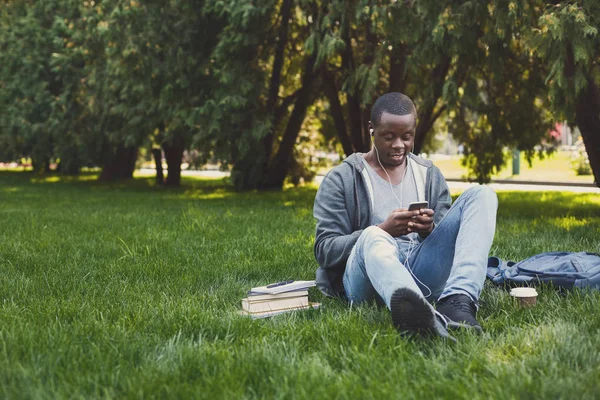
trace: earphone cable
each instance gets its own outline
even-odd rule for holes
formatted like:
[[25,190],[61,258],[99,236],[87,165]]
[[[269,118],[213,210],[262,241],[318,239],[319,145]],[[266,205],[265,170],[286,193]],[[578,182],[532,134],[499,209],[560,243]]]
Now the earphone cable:
[[[408,161],[408,156],[406,159],[406,164],[402,179],[400,183],[400,200],[397,196],[394,191],[390,176],[387,171],[383,166],[380,160],[379,154],[373,138],[371,135],[373,146],[376,152],[378,162],[381,167],[384,171],[387,177],[391,192],[398,202],[401,209],[402,207],[403,186],[409,164]],[[432,295],[431,289],[417,278],[417,277],[413,272],[409,264],[409,258],[412,252],[416,245],[412,237],[406,235],[409,240],[409,246],[406,257],[405,264],[406,268],[416,281],[422,285],[429,293],[424,297],[427,298]]]
[[373,147],[375,148],[376,153],[378,162],[381,167],[384,171],[388,179],[388,182],[390,186],[390,189],[394,197],[395,197],[399,204],[400,208],[402,208],[403,185],[408,167],[408,159],[406,159],[406,165],[401,182],[400,183],[400,200],[397,196],[394,191],[393,186],[391,182],[391,179],[387,171],[383,166],[380,160],[378,150],[374,143],[373,138],[372,139],[373,143]]

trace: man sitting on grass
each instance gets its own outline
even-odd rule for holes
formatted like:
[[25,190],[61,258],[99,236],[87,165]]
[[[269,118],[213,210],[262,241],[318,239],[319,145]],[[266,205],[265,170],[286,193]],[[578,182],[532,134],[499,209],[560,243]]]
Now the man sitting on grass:
[[[493,190],[485,186],[476,186],[465,191],[452,205],[447,184],[439,169],[429,161],[411,153],[415,139],[416,109],[410,98],[400,93],[389,93],[380,97],[373,106],[369,126],[373,147],[369,152],[352,154],[326,175],[317,193],[314,205],[314,216],[317,220],[314,252],[320,266],[316,275],[317,285],[325,295],[346,297],[352,304],[375,300],[391,309],[393,325],[401,332],[449,336],[447,328],[466,327],[481,331],[481,327],[476,318],[479,297],[485,280],[488,254],[495,234],[497,198]],[[409,203],[427,200],[429,205],[411,212],[407,210]],[[427,300],[437,302],[437,312]]]

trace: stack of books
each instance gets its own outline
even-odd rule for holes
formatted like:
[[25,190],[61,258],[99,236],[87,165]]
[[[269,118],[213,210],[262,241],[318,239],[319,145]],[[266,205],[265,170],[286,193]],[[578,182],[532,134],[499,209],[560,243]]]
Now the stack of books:
[[248,292],[248,296],[242,299],[242,314],[249,316],[254,319],[259,318],[264,318],[288,312],[313,308],[318,308],[320,304],[308,302],[308,288],[315,286],[315,280],[311,281],[287,281],[275,283],[269,285],[253,288]]

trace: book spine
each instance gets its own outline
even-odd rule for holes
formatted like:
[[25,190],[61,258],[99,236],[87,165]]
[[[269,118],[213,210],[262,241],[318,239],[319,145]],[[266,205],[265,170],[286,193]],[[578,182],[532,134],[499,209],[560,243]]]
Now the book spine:
[[306,306],[305,306],[280,310],[269,311],[253,313],[243,310],[240,311],[240,314],[243,315],[248,316],[253,319],[258,319],[267,318],[278,315],[286,313],[309,309],[315,309],[320,307],[320,303],[310,303]]
[[252,302],[258,301],[275,300],[286,298],[308,296],[308,290],[301,290],[297,291],[285,292],[280,294],[272,295],[266,294],[268,295],[262,294],[254,294],[251,292],[248,293],[247,301]]

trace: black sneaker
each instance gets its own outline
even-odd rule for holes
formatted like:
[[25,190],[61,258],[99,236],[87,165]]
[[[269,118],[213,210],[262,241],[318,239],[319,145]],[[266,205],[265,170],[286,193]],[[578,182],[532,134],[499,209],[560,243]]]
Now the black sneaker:
[[391,309],[392,319],[394,326],[400,333],[412,335],[417,334],[423,336],[438,336],[453,341],[457,340],[450,336],[446,328],[446,321],[442,317],[438,315],[425,299],[414,291],[407,288],[396,289],[391,298]]
[[476,319],[477,307],[477,303],[471,299],[468,295],[461,294],[457,294],[446,297],[438,303],[436,308],[438,312],[445,316],[449,320],[447,326],[450,328],[470,328],[475,330],[478,332],[482,332],[482,328]]

